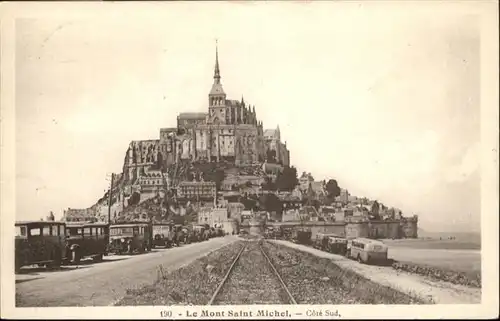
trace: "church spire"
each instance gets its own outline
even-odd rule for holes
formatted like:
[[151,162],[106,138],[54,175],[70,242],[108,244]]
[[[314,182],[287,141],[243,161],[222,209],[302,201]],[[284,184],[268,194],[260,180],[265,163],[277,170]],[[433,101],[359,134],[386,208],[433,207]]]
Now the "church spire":
[[215,83],[219,84],[220,82],[220,72],[219,67],[218,54],[218,50],[217,39],[216,41],[216,58],[214,72],[214,79]]
[[[218,50],[217,39],[216,41],[216,54],[215,61],[214,76],[214,80],[209,96],[212,96],[209,103],[210,106],[218,105],[223,105],[225,101],[225,95],[220,79],[220,73],[218,55]],[[212,97],[214,96],[219,96],[217,97]]]

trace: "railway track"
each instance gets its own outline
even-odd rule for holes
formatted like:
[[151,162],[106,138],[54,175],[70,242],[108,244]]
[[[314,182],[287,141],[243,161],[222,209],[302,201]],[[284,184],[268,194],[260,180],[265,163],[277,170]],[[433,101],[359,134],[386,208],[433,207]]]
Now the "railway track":
[[279,273],[262,247],[262,240],[257,241],[247,241],[238,253],[230,266],[223,279],[213,294],[208,305],[228,305],[251,304],[295,304],[297,303],[285,284]]

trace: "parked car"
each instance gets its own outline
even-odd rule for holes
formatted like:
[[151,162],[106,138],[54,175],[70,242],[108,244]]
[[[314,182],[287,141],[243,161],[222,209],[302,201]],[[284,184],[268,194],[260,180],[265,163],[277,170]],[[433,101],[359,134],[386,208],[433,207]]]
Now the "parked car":
[[347,250],[347,256],[357,260],[361,263],[368,263],[383,262],[387,261],[388,257],[388,246],[381,241],[363,238],[356,238],[351,241],[348,249]]
[[59,267],[65,259],[65,250],[66,234],[64,222],[45,221],[19,221],[15,223],[15,267],[16,273],[23,266],[35,264],[41,266]]
[[153,242],[152,227],[152,223],[126,223],[122,224],[114,224],[110,226],[110,237],[108,252],[119,254],[126,253],[131,254],[136,251],[142,253],[147,251],[151,251]]
[[66,247],[65,245],[66,257],[71,263],[78,264],[82,258],[91,257],[95,262],[102,261],[104,255],[107,255],[107,248],[109,241],[109,225],[106,223],[68,223],[66,225]]

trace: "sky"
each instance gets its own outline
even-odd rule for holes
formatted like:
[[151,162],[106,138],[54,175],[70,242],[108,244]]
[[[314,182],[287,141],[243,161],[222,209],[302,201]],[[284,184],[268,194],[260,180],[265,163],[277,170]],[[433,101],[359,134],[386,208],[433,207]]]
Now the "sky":
[[53,211],[59,218],[65,208],[89,208],[103,195],[109,183],[106,179],[108,173],[121,171],[127,147],[131,140],[158,139],[160,127],[174,127],[179,112],[204,112],[208,110],[208,93],[211,88],[217,38],[222,83],[229,99],[243,99],[256,107],[257,115],[267,129],[279,127],[291,154],[291,163],[300,171],[311,172],[317,180],[333,178],[353,195],[364,196],[401,209],[405,215],[418,214],[422,229],[434,231],[480,231],[480,30],[474,17],[448,13],[425,15],[412,11],[382,10],[371,7],[339,6],[332,10],[289,4],[286,11],[277,6],[236,3],[221,11],[210,11],[201,5],[189,8],[156,6],[150,15],[114,15],[105,17],[24,19],[16,20],[15,88],[16,92],[16,219],[38,219]]

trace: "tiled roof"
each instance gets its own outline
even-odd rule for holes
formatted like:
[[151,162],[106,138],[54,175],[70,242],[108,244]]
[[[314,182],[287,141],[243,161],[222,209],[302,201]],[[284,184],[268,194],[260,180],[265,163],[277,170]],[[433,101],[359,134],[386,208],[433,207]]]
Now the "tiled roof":
[[239,106],[240,104],[241,103],[237,100],[226,100],[226,105],[233,106]]
[[207,115],[207,113],[198,112],[187,112],[185,113],[180,113],[179,116],[180,119],[205,119],[205,118]]
[[267,129],[265,130],[264,131],[264,136],[274,136],[276,132],[276,130],[274,129]]

